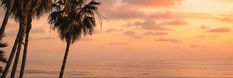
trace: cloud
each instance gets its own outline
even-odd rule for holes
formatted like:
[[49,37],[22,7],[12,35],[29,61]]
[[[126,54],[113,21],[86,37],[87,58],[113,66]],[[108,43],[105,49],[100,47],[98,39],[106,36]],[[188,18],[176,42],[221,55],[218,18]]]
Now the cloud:
[[220,21],[228,23],[233,23],[233,18],[230,17],[233,17],[233,15],[229,17],[225,17],[221,19],[220,20]]
[[158,20],[171,19],[180,19],[184,17],[178,13],[177,13],[170,11],[165,11],[163,12],[155,12],[146,16],[146,19],[154,19]]
[[161,25],[156,23],[155,21],[151,20],[146,20],[142,22],[139,21],[132,24],[132,25],[137,26],[143,29],[152,30],[169,30],[169,29],[161,26]]
[[165,7],[172,6],[179,3],[180,0],[142,0],[144,1],[140,0],[122,0],[122,2],[127,4],[136,6],[151,7]]
[[159,23],[157,23],[153,20],[145,20],[143,21],[138,21],[134,23],[128,23],[125,25],[130,26],[134,26],[138,27],[142,29],[151,30],[161,31],[168,30],[172,30],[164,26],[182,26],[188,24],[186,21],[178,20],[164,21],[163,21]]
[[142,39],[143,37],[138,35],[133,31],[127,31],[122,34],[132,39]]
[[121,45],[125,45],[127,43],[119,42],[112,42],[114,43],[109,43],[109,45],[113,45],[116,46]]
[[188,24],[186,21],[180,20],[173,20],[171,21],[165,21],[161,23],[162,25],[175,26],[180,26]]
[[199,35],[194,38],[215,38],[219,36],[217,35]]
[[97,1],[101,2],[100,9],[99,7],[100,12],[107,12],[108,9],[109,11],[109,7],[113,7],[117,4],[118,0],[99,0]]
[[201,29],[208,29],[210,28],[205,25],[201,25],[200,28]]
[[120,29],[115,29],[111,28],[113,29],[109,29],[104,32],[110,33],[115,32],[122,32],[124,30]]
[[[233,19],[233,18],[231,18],[233,15],[231,14],[218,14],[202,13],[186,12],[175,12],[168,10],[159,11],[152,13],[146,13],[142,10],[138,8],[136,8],[130,5],[122,5],[114,7],[111,9],[109,9],[105,11],[104,12],[107,18],[120,20],[131,19],[142,19],[147,20],[145,19],[156,20],[166,20],[187,19],[208,19],[215,20],[219,21],[232,23]],[[140,1],[143,2],[145,1]]]
[[207,31],[209,32],[218,33],[222,33],[231,32],[231,29],[229,28],[214,28],[216,29],[211,29]]
[[140,11],[142,10],[136,8],[129,5],[124,5],[116,7],[115,7],[109,10],[105,14],[106,17],[111,19],[118,20],[133,19],[141,19],[156,20],[172,20],[181,19],[187,16],[183,16],[185,15],[181,13],[177,13],[170,11],[160,11],[148,14],[147,15],[144,11]]
[[[161,5],[165,6],[164,3],[166,4],[173,4],[173,2],[176,2],[180,0],[147,0],[143,1],[139,0],[122,0],[121,6],[117,1],[118,0],[107,0],[107,2],[104,1],[100,8],[100,10],[103,14],[105,16],[109,19],[119,20],[132,19],[163,19],[179,18],[182,16],[170,11],[158,12],[147,14],[142,10],[144,8],[142,7],[136,7],[134,6],[138,4],[142,5],[146,5],[152,3],[153,3],[153,6],[161,6]],[[161,3],[163,3],[164,4],[159,5],[157,5]],[[111,7],[111,9],[108,8]]]
[[194,38],[204,38],[208,36],[205,35],[199,35]]
[[[6,36],[10,37],[15,38],[16,34],[17,36],[18,31],[19,30],[15,28],[11,28],[11,25],[9,29],[11,30],[5,32],[6,34]],[[42,33],[40,34],[45,33],[45,32],[46,31],[40,28],[34,28],[36,29],[32,29],[30,33],[31,34],[35,34]]]
[[161,38],[154,41],[163,42],[176,43],[181,43],[181,41],[173,38]]
[[161,36],[168,35],[168,33],[166,32],[154,32],[148,31],[150,32],[145,32],[143,35],[156,36]]
[[116,19],[138,19],[136,18],[140,19],[138,18],[144,18],[145,16],[144,12],[139,10],[139,9],[132,7],[128,5],[121,5],[123,6],[113,7],[114,8],[107,10],[109,11],[105,13],[107,14],[105,14],[107,18]]

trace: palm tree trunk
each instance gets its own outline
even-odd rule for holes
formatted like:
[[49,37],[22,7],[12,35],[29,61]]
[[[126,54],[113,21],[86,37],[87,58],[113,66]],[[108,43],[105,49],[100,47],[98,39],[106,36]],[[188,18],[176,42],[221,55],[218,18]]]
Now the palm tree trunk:
[[8,5],[7,10],[8,11],[6,11],[4,19],[0,30],[0,35],[4,34],[4,33],[6,26],[6,25],[8,21],[8,19],[10,15],[14,2],[14,0],[8,0],[9,7]]
[[63,76],[65,68],[68,55],[71,42],[71,41],[70,37],[67,42],[65,53],[63,60],[62,66],[60,72],[59,78],[63,78]]
[[25,32],[25,25],[27,24],[24,23],[20,25],[21,30],[18,42],[18,46],[15,58],[14,63],[11,74],[11,78],[14,78],[15,76],[16,71],[19,59],[20,55],[21,48],[22,46],[22,42],[24,38]]
[[8,72],[12,62],[15,55],[16,50],[18,46],[19,36],[20,38],[20,33],[22,29],[20,28],[19,27],[19,31],[16,38],[12,49],[9,57],[6,65],[2,74],[1,78],[6,78]]
[[21,67],[20,74],[19,78],[23,78],[25,66],[26,65],[27,53],[28,46],[29,40],[30,31],[32,26],[31,23],[32,23],[32,19],[30,15],[28,18],[28,22],[27,20],[28,24],[27,22],[26,33],[25,44],[24,49],[22,61]]

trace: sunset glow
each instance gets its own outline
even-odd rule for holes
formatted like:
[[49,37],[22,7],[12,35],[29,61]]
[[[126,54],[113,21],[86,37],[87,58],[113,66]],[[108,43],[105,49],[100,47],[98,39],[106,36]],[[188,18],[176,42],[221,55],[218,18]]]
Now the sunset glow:
[[63,78],[233,78],[233,0],[21,0],[0,0],[1,5],[0,12],[1,23],[0,32],[0,77],[3,78]]
[[[74,44],[71,48],[70,60],[87,59],[151,59],[155,60],[168,59],[233,59],[233,31],[232,33],[233,25],[233,0],[98,0],[103,3],[100,7],[101,13],[108,19],[103,21],[102,30],[100,24],[96,28],[96,32],[91,36],[84,37],[78,42]],[[48,13],[39,19],[34,19],[31,40],[29,49],[29,59],[32,60],[45,60],[44,59],[60,61],[61,56],[62,58],[65,42],[60,41],[56,33],[50,29],[47,19]],[[8,23],[6,40],[10,46],[12,46],[16,33],[18,30],[18,25],[12,18]],[[5,15],[2,8],[1,11],[1,19]],[[9,47],[5,51],[10,51],[11,47]],[[48,56],[53,54],[53,57]]]

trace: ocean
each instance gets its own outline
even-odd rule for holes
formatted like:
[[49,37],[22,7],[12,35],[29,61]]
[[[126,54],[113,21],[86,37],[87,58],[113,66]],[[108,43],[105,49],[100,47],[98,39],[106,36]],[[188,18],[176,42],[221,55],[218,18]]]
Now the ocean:
[[[64,78],[233,78],[233,61],[160,61],[139,61],[135,60],[131,61],[97,61],[91,60],[93,61],[72,61],[68,62],[66,68]],[[57,77],[59,73],[61,63],[59,62],[37,62],[33,61],[35,62],[28,62],[27,67],[25,73],[25,78],[57,78]]]

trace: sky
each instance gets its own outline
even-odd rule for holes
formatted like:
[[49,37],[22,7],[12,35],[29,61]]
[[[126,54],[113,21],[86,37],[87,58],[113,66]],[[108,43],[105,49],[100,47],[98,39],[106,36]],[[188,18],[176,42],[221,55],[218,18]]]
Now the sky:
[[[95,30],[95,35],[83,37],[83,38],[71,46],[69,57],[69,60],[91,60],[95,59],[108,60],[142,60],[146,59],[151,60],[201,60],[205,59],[212,60],[232,60],[233,58],[233,9],[233,0],[97,0],[103,2],[99,7],[100,12],[108,19],[101,22],[99,22]],[[38,19],[34,19],[30,38],[28,59],[34,61],[36,60],[41,61],[45,61],[49,60],[54,61],[61,61],[64,54],[66,43],[60,40],[56,31],[51,30],[48,21],[48,13]],[[6,31],[6,41],[9,45],[9,47],[5,49],[7,56],[12,48],[12,45],[19,27],[17,22],[10,18]],[[0,18],[3,19],[4,15],[4,11],[1,7]]]

